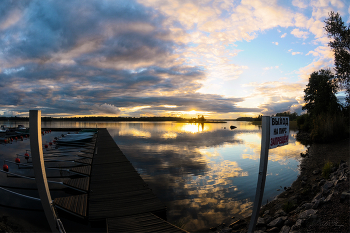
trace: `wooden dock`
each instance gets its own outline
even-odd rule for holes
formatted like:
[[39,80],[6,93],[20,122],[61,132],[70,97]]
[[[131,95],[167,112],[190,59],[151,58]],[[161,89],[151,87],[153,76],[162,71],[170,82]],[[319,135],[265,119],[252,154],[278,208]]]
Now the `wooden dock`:
[[117,145],[106,129],[99,129],[97,136],[94,152],[86,157],[92,160],[91,167],[86,159],[84,166],[73,168],[72,171],[88,177],[68,180],[66,184],[81,190],[88,190],[86,194],[57,198],[54,200],[54,204],[57,208],[62,209],[74,215],[84,218],[93,223],[102,223],[106,226],[107,232],[187,232],[166,221],[166,207],[154,194],[122,152]]

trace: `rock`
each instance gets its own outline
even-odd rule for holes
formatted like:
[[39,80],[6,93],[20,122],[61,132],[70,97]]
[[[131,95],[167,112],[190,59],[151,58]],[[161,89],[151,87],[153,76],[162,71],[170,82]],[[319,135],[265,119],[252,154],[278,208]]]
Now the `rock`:
[[303,181],[307,181],[308,177],[307,179],[307,176],[303,176],[302,179]]
[[273,219],[272,216],[268,215],[266,215],[265,217],[264,215],[265,224],[266,224],[270,223]]
[[284,223],[284,225],[288,226],[292,226],[293,225],[293,221],[292,220],[288,218]]
[[313,204],[311,208],[313,209],[317,209],[319,206],[319,205],[323,203],[323,200],[322,202],[320,198],[319,200],[318,200],[315,202]]
[[341,196],[341,200],[340,201],[342,202],[347,199],[349,200],[350,195],[350,191],[344,191],[346,192],[342,192]]
[[273,227],[273,228],[267,230],[264,232],[279,232],[279,229],[277,227]]
[[324,191],[327,191],[335,184],[331,181],[326,181],[322,187],[323,192]]
[[291,227],[290,232],[297,230],[304,224],[304,220],[302,219],[298,219],[295,224]]
[[332,167],[331,171],[333,172],[337,170],[337,168],[336,167]]
[[257,221],[256,226],[260,227],[261,226],[265,226],[266,224],[265,223],[265,219],[260,217],[258,217]]
[[315,169],[312,173],[315,175],[320,173],[321,172],[318,168],[316,171]]
[[318,186],[322,186],[326,181],[323,179],[321,180],[320,181],[318,185]]
[[271,221],[268,225],[268,227],[278,227],[282,226],[284,221],[283,221],[282,217],[279,217]]
[[301,185],[304,186],[306,185],[306,182],[305,181],[301,181]]
[[333,196],[333,190],[327,197],[324,201],[325,202],[326,202],[330,201]]
[[312,203],[306,203],[301,206],[302,209],[306,209],[306,210],[311,208],[313,205]]
[[285,216],[288,215],[284,212],[286,211],[284,211],[281,209],[279,210],[275,213],[274,218],[276,218],[281,216]]
[[269,209],[268,211],[267,209],[264,213],[264,215],[266,215],[270,213]]
[[286,225],[285,225],[281,228],[280,233],[288,233],[290,231],[290,227]]
[[320,199],[322,196],[322,192],[318,192],[320,193],[317,193],[315,197],[312,199],[311,203],[313,203]]
[[317,210],[311,209],[307,210],[306,210],[299,214],[298,217],[300,219],[308,219],[312,217],[317,213]]

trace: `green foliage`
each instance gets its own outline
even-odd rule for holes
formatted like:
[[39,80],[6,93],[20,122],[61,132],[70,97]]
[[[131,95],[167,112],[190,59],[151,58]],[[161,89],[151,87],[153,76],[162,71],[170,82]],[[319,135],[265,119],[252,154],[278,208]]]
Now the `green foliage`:
[[332,162],[327,162],[324,166],[322,170],[322,177],[325,177],[323,178],[328,179],[333,167],[333,166]]
[[297,118],[297,124],[299,129],[304,131],[309,132],[312,128],[312,122],[311,117],[307,114],[303,114]]
[[340,106],[337,101],[335,94],[337,90],[337,86],[333,79],[334,77],[330,70],[325,70],[321,69],[321,70],[314,72],[310,75],[309,82],[305,90],[304,100],[306,104],[302,109],[308,112],[312,118],[317,115],[322,114],[320,113],[335,112],[340,111]]
[[349,126],[346,122],[345,118],[342,114],[338,113],[334,114],[335,113],[324,113],[326,114],[321,114],[313,118],[313,127],[311,131],[311,137],[313,141],[320,142],[328,142],[333,141],[344,138],[344,137],[348,137],[349,133]]
[[296,210],[296,205],[292,202],[288,202],[290,201],[286,202],[287,203],[283,204],[282,209],[287,213],[288,213],[294,210],[295,208]]
[[[335,58],[335,62],[336,78],[341,82],[349,84],[350,70],[350,25],[346,27],[339,13],[331,11],[328,18],[325,20],[326,26],[324,27],[328,35],[328,37],[334,39],[329,42],[329,45],[332,49],[334,53]],[[347,90],[349,91],[349,87]]]
[[292,113],[289,112],[291,111],[287,111],[282,113],[278,113],[274,116],[280,116],[289,117],[289,121],[293,121],[297,119],[298,115],[296,112]]

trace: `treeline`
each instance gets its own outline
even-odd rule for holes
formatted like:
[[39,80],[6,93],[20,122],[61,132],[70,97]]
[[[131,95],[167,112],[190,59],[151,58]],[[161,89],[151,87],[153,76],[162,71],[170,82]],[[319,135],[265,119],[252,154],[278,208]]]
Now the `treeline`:
[[[47,121],[181,121],[185,120],[184,118],[176,117],[114,117],[94,116],[89,116],[85,117],[56,117],[42,117],[41,120],[46,122]],[[0,121],[12,121],[10,122],[19,121],[29,121],[29,117],[18,117],[14,116],[16,117],[0,117]]]
[[[318,142],[328,142],[344,138],[349,136],[350,93],[350,26],[345,26],[343,21],[338,13],[331,12],[325,22],[326,26],[324,27],[331,41],[329,45],[334,53],[335,73],[332,73],[330,69],[323,69],[313,72],[310,76],[309,81],[304,92],[304,98],[305,104],[302,109],[308,112],[299,117],[297,121],[299,128],[304,131],[309,132],[312,140]],[[336,93],[345,89],[346,93],[345,103],[340,103],[336,97]]]
[[[291,111],[285,111],[287,112],[278,113],[274,115],[271,116],[274,116],[289,117],[290,122],[291,121],[295,121],[299,117],[297,113],[296,112],[292,113],[289,112]],[[258,117],[240,117],[235,120],[237,121],[262,121],[262,116],[264,115],[258,115]]]

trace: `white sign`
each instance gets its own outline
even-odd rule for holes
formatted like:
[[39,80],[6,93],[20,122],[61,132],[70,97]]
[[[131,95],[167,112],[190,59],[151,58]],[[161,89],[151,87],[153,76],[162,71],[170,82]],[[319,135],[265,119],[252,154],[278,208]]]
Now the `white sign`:
[[269,149],[275,148],[279,146],[287,145],[288,144],[289,134],[289,117],[270,117],[270,132]]

